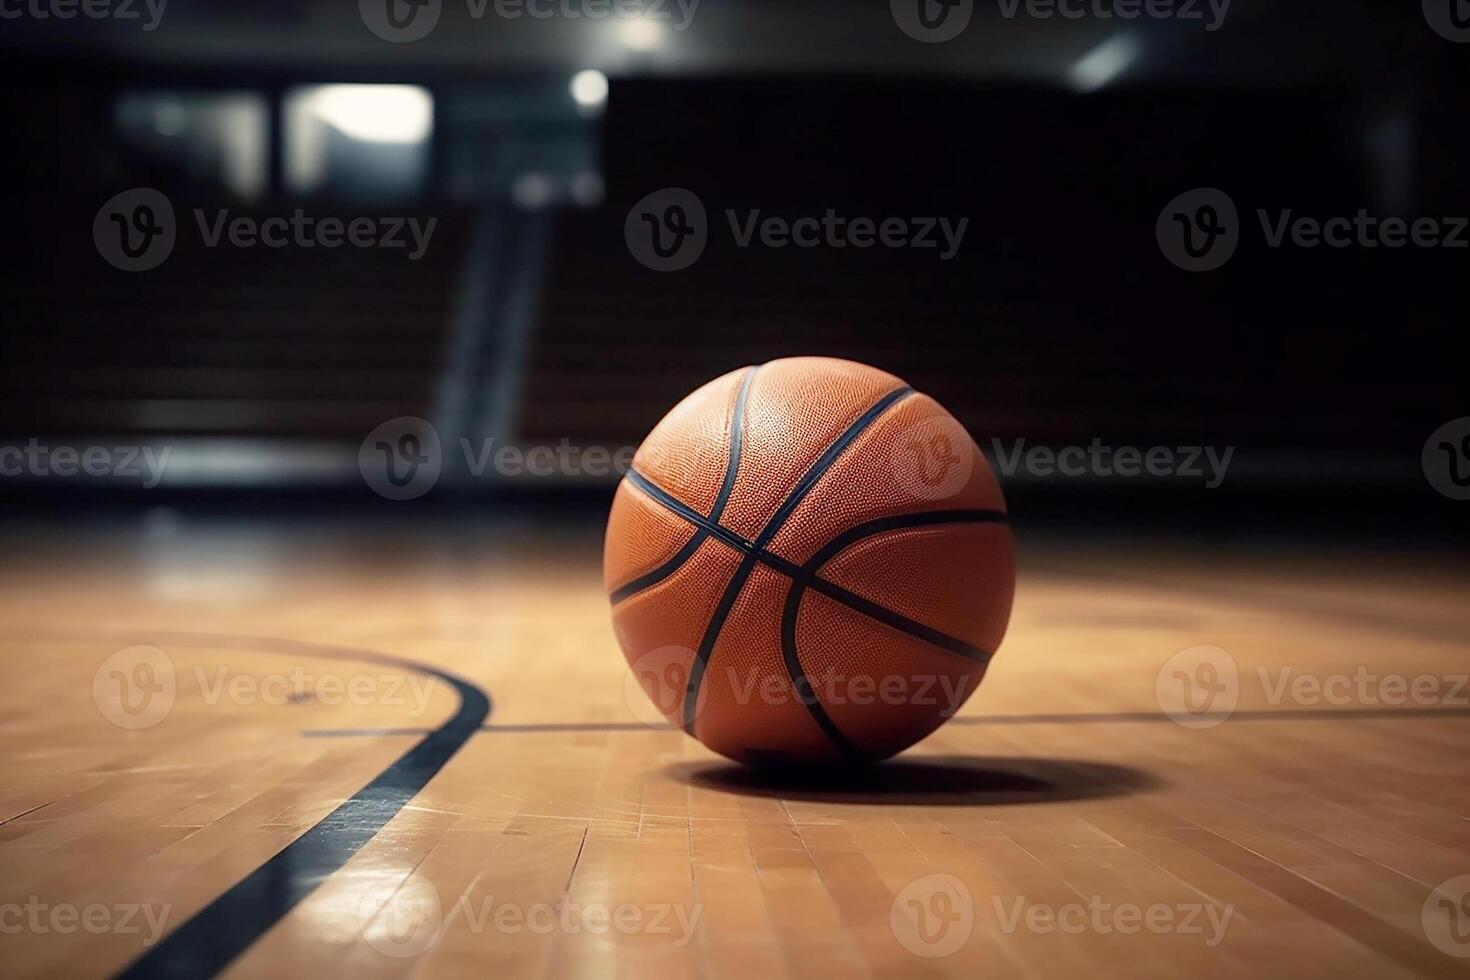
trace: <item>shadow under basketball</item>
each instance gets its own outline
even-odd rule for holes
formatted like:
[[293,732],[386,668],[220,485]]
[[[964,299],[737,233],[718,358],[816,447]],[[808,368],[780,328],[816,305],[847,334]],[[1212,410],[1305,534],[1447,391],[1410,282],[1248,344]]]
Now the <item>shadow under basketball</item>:
[[870,766],[807,768],[754,768],[732,763],[676,763],[665,769],[674,778],[699,787],[740,794],[803,801],[895,805],[983,806],[1045,803],[1117,796],[1158,788],[1163,782],[1149,772],[1117,765],[1079,760],[945,756],[919,759],[896,759]]

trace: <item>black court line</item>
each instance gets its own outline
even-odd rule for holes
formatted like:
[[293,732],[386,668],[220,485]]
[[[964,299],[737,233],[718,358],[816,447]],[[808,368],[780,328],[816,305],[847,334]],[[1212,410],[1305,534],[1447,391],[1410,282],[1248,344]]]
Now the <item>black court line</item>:
[[[759,367],[748,368],[739,390],[731,416],[731,440],[725,475],[715,502],[707,519],[708,524],[717,525],[727,504],[738,472],[742,451],[745,411],[749,393]],[[667,561],[658,567],[611,592],[610,600],[614,605],[666,579],[691,558],[711,532],[705,521],[700,521],[688,542]]]
[[[1421,708],[1265,709],[1237,710],[1227,717],[1229,721],[1262,722],[1367,720],[1470,720],[1470,707]],[[1161,712],[1117,712],[1103,713],[957,716],[947,724],[963,726],[1013,726],[1066,724],[1173,723],[1173,719]],[[561,723],[484,725],[479,734],[548,734],[602,732],[665,732],[679,730],[673,726],[654,726],[636,722]],[[343,738],[421,735],[428,729],[403,728],[302,730],[300,736],[310,738]]]
[[[184,980],[217,975],[368,843],[444,766],[479,729],[492,710],[488,695],[475,684],[429,665],[365,649],[280,639],[168,632],[109,637],[112,642],[164,644],[206,649],[230,649],[380,664],[431,676],[453,687],[461,701],[455,713],[438,728],[414,731],[423,738],[350,798],[265,863],[189,919],[117,974],[119,978],[178,978]],[[76,642],[75,637],[56,634],[32,639],[37,642]],[[80,642],[97,642],[94,633]]]
[[30,808],[15,814],[0,821],[0,827],[4,825],[50,806],[56,801],[53,800]]

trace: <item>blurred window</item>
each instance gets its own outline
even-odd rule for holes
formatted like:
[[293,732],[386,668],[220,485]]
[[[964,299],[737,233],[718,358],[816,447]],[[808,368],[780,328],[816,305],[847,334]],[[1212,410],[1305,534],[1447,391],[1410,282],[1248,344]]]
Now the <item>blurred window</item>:
[[392,198],[414,196],[424,191],[428,175],[430,142],[434,126],[433,96],[423,87],[402,85],[332,84],[297,88],[288,92],[283,106],[284,176],[287,192],[304,195],[329,192],[335,196],[358,198]]
[[246,92],[215,92],[195,93],[151,91],[125,93],[116,100],[113,119],[121,142],[156,170],[175,173],[183,180],[207,186],[222,187],[245,199],[257,199],[267,191],[269,165],[269,108],[263,95]]

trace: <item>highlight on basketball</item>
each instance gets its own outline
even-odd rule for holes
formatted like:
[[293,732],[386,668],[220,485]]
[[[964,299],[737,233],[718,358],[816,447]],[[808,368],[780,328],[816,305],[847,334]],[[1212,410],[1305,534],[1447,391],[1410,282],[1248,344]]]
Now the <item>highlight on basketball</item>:
[[6,978],[919,977],[1470,978],[1470,440],[1464,288],[1470,245],[1470,4],[1259,0],[279,0],[0,0],[0,187],[0,734],[0,971]]

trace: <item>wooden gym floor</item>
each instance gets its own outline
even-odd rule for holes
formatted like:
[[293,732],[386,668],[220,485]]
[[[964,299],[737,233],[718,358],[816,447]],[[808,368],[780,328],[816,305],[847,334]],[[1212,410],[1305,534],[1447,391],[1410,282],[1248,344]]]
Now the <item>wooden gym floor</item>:
[[611,633],[597,565],[598,527],[373,531],[184,521],[158,514],[137,529],[36,531],[6,536],[0,556],[0,722],[7,754],[0,797],[0,967],[7,977],[187,976],[520,977],[1172,976],[1373,978],[1470,977],[1470,852],[1470,611],[1465,570],[1443,560],[1346,553],[1323,556],[1058,545],[1021,536],[1020,586],[1010,632],[980,690],[953,723],[868,777],[761,777],[728,765],[680,733],[647,726]]

